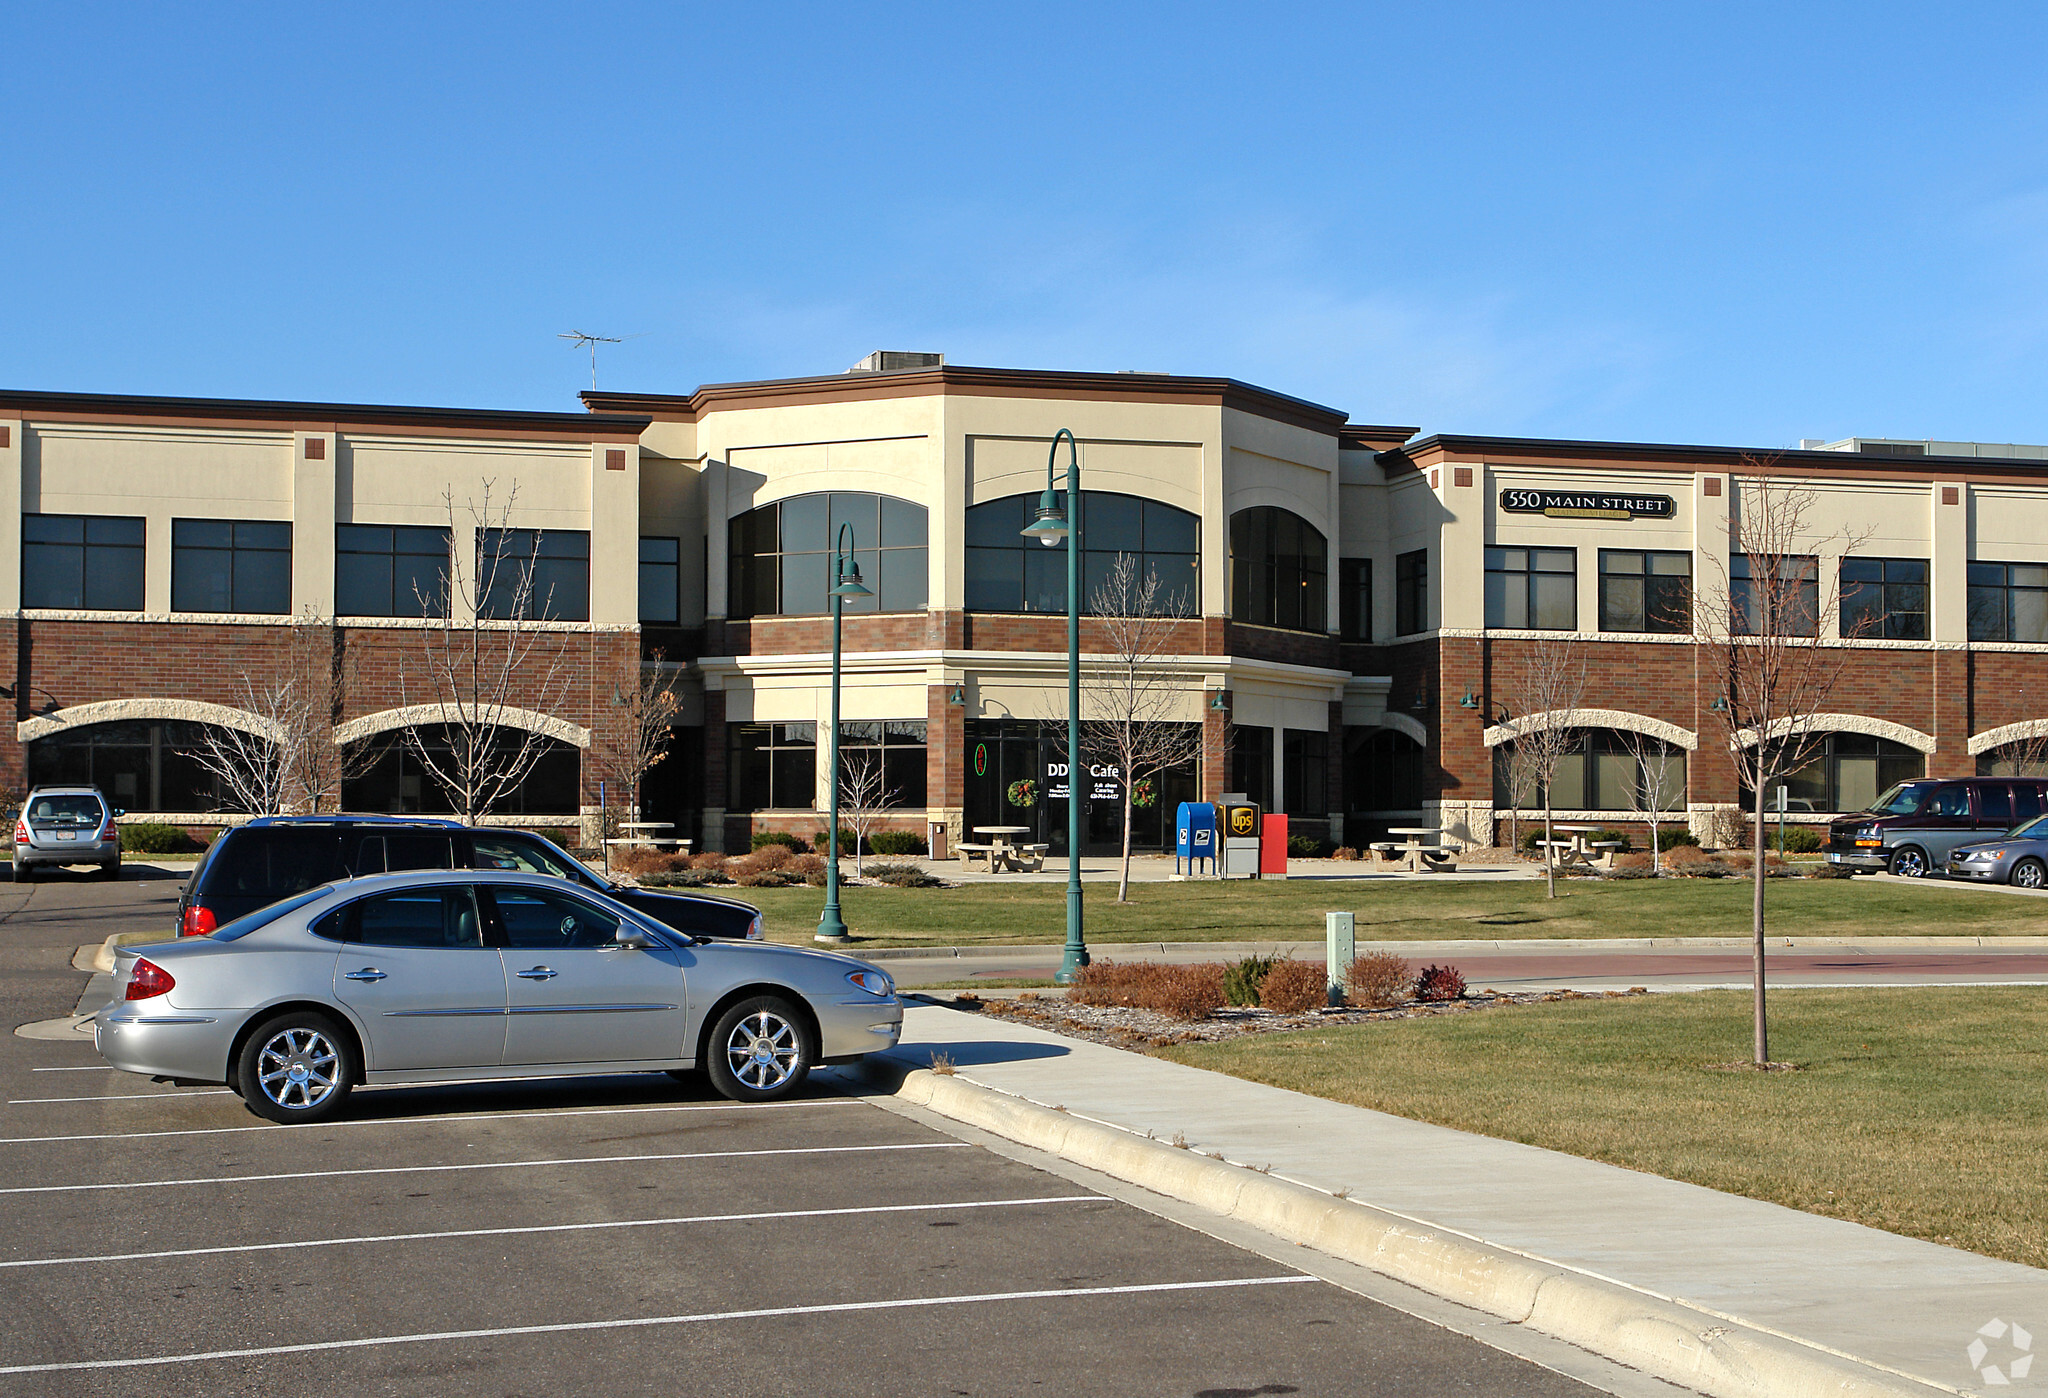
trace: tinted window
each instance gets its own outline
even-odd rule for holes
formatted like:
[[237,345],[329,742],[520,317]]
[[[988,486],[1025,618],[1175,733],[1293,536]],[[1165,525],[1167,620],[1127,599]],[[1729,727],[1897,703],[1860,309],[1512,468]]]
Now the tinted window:
[[639,542],[639,615],[642,622],[675,623],[679,616],[680,539],[644,536]]
[[558,949],[599,947],[612,942],[621,922],[616,916],[565,894],[532,889],[499,887],[491,890],[508,947],[526,949]]
[[1873,813],[1896,815],[1910,815],[1917,811],[1928,789],[1924,784],[1896,784],[1865,809]]
[[545,620],[588,620],[590,534],[586,531],[507,529],[478,530],[478,574],[482,613],[488,617]]
[[841,525],[851,526],[846,548],[871,596],[842,599],[847,613],[916,611],[928,605],[928,525],[926,507],[890,497],[853,491],[802,495],[761,506],[729,520],[728,612],[734,617],[828,613]]
[[2015,805],[2014,820],[2023,822],[2033,820],[2041,813],[2040,788],[2029,784],[2020,784],[2014,788]]
[[355,873],[360,874],[425,869],[443,869],[455,867],[452,850],[452,838],[446,835],[390,834],[368,836],[361,842],[355,862]]
[[144,522],[141,518],[45,515],[25,514],[22,518],[22,606],[33,608],[109,610],[140,610],[143,606]]
[[447,614],[447,574],[450,563],[450,532],[447,528],[348,524],[336,526],[336,610],[339,615],[393,617],[439,617]]
[[174,611],[207,613],[284,614],[291,612],[291,526],[289,522],[198,520],[173,520],[172,605]]
[[568,856],[539,840],[510,834],[477,834],[472,835],[475,868],[543,874],[581,883],[591,882],[587,873]]
[[2011,788],[2003,785],[1986,785],[1978,788],[1978,818],[1980,822],[1994,824],[2002,828],[2009,828],[2014,819]]
[[435,888],[404,890],[363,899],[345,909],[342,921],[343,941],[372,946],[424,948],[482,948],[481,927],[474,891],[465,885]]
[[1921,814],[1952,818],[1967,818],[1970,814],[1967,788],[1957,785],[1938,788]]
[[269,903],[343,876],[340,832],[331,830],[258,829],[224,836],[222,849],[208,862],[204,893],[217,895],[260,898]]

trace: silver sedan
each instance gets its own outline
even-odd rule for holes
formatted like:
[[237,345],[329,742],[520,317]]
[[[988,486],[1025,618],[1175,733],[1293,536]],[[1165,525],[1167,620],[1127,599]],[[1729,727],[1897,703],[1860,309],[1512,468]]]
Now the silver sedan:
[[315,1122],[340,1112],[353,1086],[639,1071],[705,1072],[719,1092],[742,1102],[770,1101],[796,1090],[816,1063],[848,1061],[897,1043],[903,1013],[890,976],[872,965],[830,952],[751,941],[691,939],[599,894],[535,874],[447,869],[378,875],[327,883],[229,923],[207,936],[123,950],[116,964],[116,997],[95,1016],[96,1045],[117,1069],[183,1082],[227,1084],[259,1115],[281,1122]]
[[1996,839],[1957,846],[1950,854],[1946,870],[1950,878],[2009,884],[2028,889],[2048,888],[2048,816],[2041,816],[2027,822]]

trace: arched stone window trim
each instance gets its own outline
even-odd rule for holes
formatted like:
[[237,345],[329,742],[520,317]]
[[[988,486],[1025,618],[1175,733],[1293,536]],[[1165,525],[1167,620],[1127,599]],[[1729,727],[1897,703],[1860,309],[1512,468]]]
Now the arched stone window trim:
[[1979,756],[2010,744],[2048,738],[2048,719],[2034,719],[1999,726],[1974,735],[1968,740],[1967,751],[1971,756]]
[[1483,741],[1490,748],[1499,746],[1527,733],[1541,732],[1563,727],[1582,729],[1607,729],[1636,732],[1656,738],[1690,752],[1698,750],[1697,734],[1678,725],[1646,715],[1621,710],[1580,708],[1529,714],[1486,728]]
[[[1927,754],[1935,750],[1937,743],[1935,736],[1902,724],[1861,715],[1841,713],[1816,713],[1803,716],[1778,720],[1770,725],[1769,736],[1774,739],[1814,732],[1848,732],[1885,739]],[[1759,739],[1756,730],[1750,729],[1737,734],[1730,747],[1752,748]]]
[[[460,721],[455,706],[428,704],[391,709],[363,716],[336,726],[333,739],[337,745],[345,745],[394,730],[427,725],[454,724]],[[497,725],[537,733],[586,750],[592,745],[592,731],[560,718],[525,709],[507,707],[496,711],[493,717]]]
[[26,743],[72,729],[107,723],[143,720],[181,721],[234,729],[275,742],[283,742],[283,730],[273,721],[241,709],[195,700],[141,697],[73,705],[17,723],[17,740]]
[[1381,716],[1376,724],[1370,726],[1385,729],[1403,734],[1425,749],[1429,746],[1428,730],[1423,723],[1409,715],[1395,712],[1387,712]]

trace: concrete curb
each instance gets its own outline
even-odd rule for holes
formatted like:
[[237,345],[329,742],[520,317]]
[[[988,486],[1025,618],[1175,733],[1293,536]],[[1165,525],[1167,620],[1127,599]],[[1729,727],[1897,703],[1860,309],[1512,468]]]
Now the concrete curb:
[[909,1068],[897,1082],[891,1067],[871,1062],[868,1074],[905,1102],[1198,1207],[1556,1338],[1715,1398],[1908,1398],[1950,1392],[1728,1317],[1506,1249],[1428,1224],[1027,1101],[959,1076]]
[[[1750,949],[1754,943],[1747,937],[1662,938],[1606,938],[1412,941],[1356,941],[1359,954],[1377,950],[1417,957],[1484,951],[1711,949]],[[1998,935],[1953,936],[1767,937],[1766,951],[1850,949],[1880,951],[1998,948],[2048,951],[2048,936]],[[1089,949],[1096,960],[1123,955],[1162,955],[1210,952],[1219,958],[1274,950],[1303,957],[1323,955],[1324,940],[1244,942],[1092,942]],[[1059,951],[1061,942],[853,950],[849,953],[869,961],[1014,957],[1020,953]]]

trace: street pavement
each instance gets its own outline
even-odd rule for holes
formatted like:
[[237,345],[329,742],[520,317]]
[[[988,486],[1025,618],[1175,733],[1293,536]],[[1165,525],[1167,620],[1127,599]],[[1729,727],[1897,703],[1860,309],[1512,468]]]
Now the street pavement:
[[[1943,1387],[1974,1391],[1985,1384],[1967,1354],[1980,1329],[1995,1319],[2048,1336],[2048,1272],[1568,1155],[1391,1116],[1038,1030],[1003,1018],[917,1004],[906,1014],[905,1043],[888,1056],[918,1068],[942,1052],[965,1080],[1313,1187],[1493,1245],[1695,1307]],[[1992,1362],[2025,1357],[2000,1350]]]
[[[1323,1280],[1297,1250],[1241,1248],[1088,1184],[844,1093],[831,1073],[791,1102],[744,1109],[665,1075],[363,1091],[339,1123],[288,1129],[260,1122],[224,1089],[161,1086],[105,1068],[88,1044],[4,1036],[0,1052],[0,1394],[559,1394],[576,1392],[770,1394],[1432,1395],[1471,1392],[1561,1398],[1595,1391],[1560,1373]],[[0,1003],[14,1024],[62,1016],[86,981],[69,963],[78,944],[165,921],[175,883],[136,875],[116,886],[51,882],[0,891]]]

